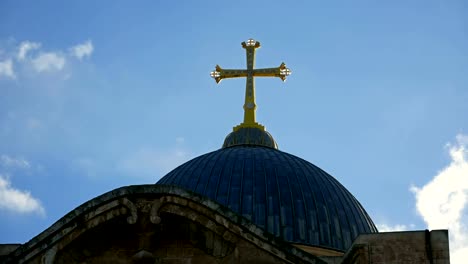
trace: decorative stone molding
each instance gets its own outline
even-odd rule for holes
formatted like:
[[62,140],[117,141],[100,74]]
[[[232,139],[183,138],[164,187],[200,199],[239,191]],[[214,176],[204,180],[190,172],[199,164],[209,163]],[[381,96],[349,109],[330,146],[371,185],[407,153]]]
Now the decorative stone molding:
[[50,263],[54,263],[55,258],[57,251],[57,246],[54,246],[46,251],[46,252],[43,256],[41,262],[42,263],[46,264]]
[[159,210],[162,204],[162,203],[161,199],[156,199],[152,204],[150,212],[150,221],[154,224],[158,224],[161,222],[161,218],[159,215]]
[[133,202],[126,198],[122,198],[118,201],[120,201],[120,203],[130,210],[130,216],[127,217],[127,222],[130,224],[135,224],[138,218],[137,211],[138,213],[137,208]]

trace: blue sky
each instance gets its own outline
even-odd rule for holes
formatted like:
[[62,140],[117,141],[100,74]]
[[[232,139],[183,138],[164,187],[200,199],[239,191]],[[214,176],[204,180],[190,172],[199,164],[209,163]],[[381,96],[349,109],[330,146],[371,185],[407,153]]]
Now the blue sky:
[[300,156],[332,174],[356,196],[382,230],[440,228],[451,228],[452,257],[467,254],[468,154],[468,6],[465,1],[296,1],[292,4],[281,1],[141,1],[137,3],[125,1],[1,1],[0,6],[0,243],[24,243],[80,204],[100,194],[121,186],[155,182],[172,168],[196,156],[219,148],[230,129],[242,121],[245,79],[225,80],[218,85],[208,76],[216,64],[226,68],[245,68],[245,53],[239,43],[253,37],[263,44],[257,52],[256,67],[277,67],[283,60],[293,73],[284,84],[278,79],[257,79],[257,118],[275,138],[281,150]]

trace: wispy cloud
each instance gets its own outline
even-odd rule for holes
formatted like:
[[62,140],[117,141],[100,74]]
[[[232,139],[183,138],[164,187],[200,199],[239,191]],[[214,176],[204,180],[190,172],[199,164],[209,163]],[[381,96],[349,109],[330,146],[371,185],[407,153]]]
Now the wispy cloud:
[[20,45],[18,49],[17,59],[20,61],[21,61],[25,60],[28,52],[34,50],[39,49],[41,46],[41,44],[36,42],[24,41],[20,44]]
[[0,79],[3,75],[4,76],[11,79],[16,79],[16,75],[13,69],[13,63],[11,59],[6,59],[8,60],[0,61]]
[[90,57],[94,49],[93,45],[90,39],[84,43],[80,44],[79,44],[70,48],[71,54],[80,60],[84,58],[85,57]]
[[17,189],[11,186],[11,183],[8,178],[0,174],[0,210],[6,210],[12,212],[24,214],[29,213],[36,213],[40,215],[45,215],[45,210],[38,199],[34,198],[29,192]]
[[412,186],[411,191],[416,195],[416,207],[429,229],[449,229],[450,237],[451,263],[458,264],[466,263],[466,259],[468,259],[468,213],[467,215],[468,203],[468,135],[458,135],[456,144],[448,144],[447,148],[451,158],[450,164],[442,170],[429,182],[421,187]]
[[380,232],[389,232],[402,231],[406,231],[410,228],[406,225],[400,224],[395,225],[381,224],[377,224],[377,228],[379,231]]
[[168,149],[163,149],[148,147],[143,147],[123,158],[118,165],[118,168],[125,173],[139,177],[152,177],[155,181],[166,174],[168,172],[189,159],[193,155],[183,145],[185,139],[178,137],[174,146]]
[[58,71],[63,69],[65,65],[66,61],[65,57],[59,53],[53,52],[48,52],[46,53],[42,53],[32,60],[32,64],[34,68],[37,72]]
[[30,168],[30,164],[26,159],[22,158],[13,158],[8,155],[7,155],[4,154],[0,155],[0,164],[2,168]]

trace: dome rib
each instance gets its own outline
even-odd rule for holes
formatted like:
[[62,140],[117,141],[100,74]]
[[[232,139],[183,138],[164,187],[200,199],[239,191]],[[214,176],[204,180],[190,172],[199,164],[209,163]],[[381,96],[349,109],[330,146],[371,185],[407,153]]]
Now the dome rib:
[[[309,229],[309,230],[313,228],[313,226],[311,222],[311,216],[307,209],[310,207],[308,205],[309,203],[307,198],[306,200],[307,192],[304,192],[303,188],[303,184],[299,184],[299,187],[301,191],[302,199],[304,207],[304,214],[306,230]],[[307,178],[302,175],[306,175],[305,174],[302,166],[299,165],[300,160],[291,158],[287,160],[291,163],[289,164],[293,163],[295,168],[298,168],[298,170],[295,170],[295,175],[298,181],[299,182],[300,182],[300,178],[305,179],[304,183],[307,183],[307,186],[310,186],[309,182]],[[315,202],[315,198],[312,199],[310,199],[312,203],[313,202],[315,210],[317,210]],[[300,172],[302,177],[299,177],[298,174]],[[317,219],[315,218],[316,223],[317,223]],[[307,233],[306,236],[307,238]]]
[[[222,172],[223,167],[217,166],[221,157],[222,156],[218,155],[215,160],[210,175],[209,180],[208,180],[206,185],[204,191],[207,195],[209,197],[213,199],[216,197],[217,193],[216,193],[219,187],[220,177],[220,175]],[[213,185],[215,185],[215,188],[209,188]]]
[[[297,235],[301,241],[305,241],[305,229],[306,223],[302,224],[301,225],[301,221],[306,222],[304,204],[306,201],[304,198],[303,191],[301,187],[298,183],[298,177],[297,175],[298,171],[294,169],[294,170],[291,169],[288,177],[290,186],[295,190],[291,192],[292,205],[293,215],[297,215],[300,217],[295,217],[293,223],[294,229]],[[292,165],[291,156],[285,156],[285,159],[288,164],[290,168],[296,168]],[[299,204],[297,203],[299,200]]]
[[[320,210],[323,210],[322,214],[319,214],[319,229],[321,237],[323,241],[320,241],[320,243],[331,244],[331,232],[330,225],[331,221],[329,211],[330,206],[328,202],[327,196],[324,191],[326,187],[324,185],[321,181],[320,177],[314,177],[315,187],[314,185],[315,190],[319,195],[319,203],[321,203],[319,207],[318,213],[320,213]],[[304,167],[314,171],[312,172],[315,174],[320,174],[320,171],[317,171],[317,169],[314,165],[314,167]],[[320,215],[322,215],[322,219],[320,219]]]
[[[308,201],[308,196],[310,196],[310,200],[313,204],[312,206],[308,206],[306,212],[309,216],[309,217],[305,219],[309,219],[309,228],[310,232],[309,236],[311,241],[316,241],[316,243],[319,243],[318,236],[318,232],[316,231],[311,231],[314,230],[320,229],[319,220],[317,214],[312,212],[316,212],[318,211],[316,195],[318,195],[314,192],[304,192],[304,200],[306,204],[306,205],[310,203],[306,202]],[[299,159],[295,159],[294,162],[295,162],[302,173],[302,175],[307,175],[305,171],[307,169],[299,163],[303,162]],[[312,185],[310,183],[310,179],[307,177],[303,177],[302,176],[304,184],[307,184],[302,186],[308,186],[310,191],[312,189]],[[317,226],[317,228],[314,227]]]
[[[342,243],[346,244],[352,242],[351,239],[351,232],[348,228],[344,228],[347,227],[351,226],[350,220],[346,217],[346,211],[347,207],[345,206],[345,202],[346,198],[344,196],[342,192],[336,192],[335,190],[335,194],[338,201],[341,206],[338,210],[337,208],[338,217],[340,221],[342,227],[341,232]],[[331,184],[337,188],[344,189],[344,191],[346,191],[339,182],[333,179],[328,179],[330,183]],[[355,220],[356,220],[354,212],[351,211],[350,213],[354,219]]]
[[[342,198],[343,199],[350,201],[356,205],[354,197],[337,181],[335,179],[334,181],[330,180],[330,183],[337,187],[338,188],[344,189],[344,192],[340,192],[339,194]],[[355,221],[348,226],[356,225],[359,227],[358,232],[356,232],[350,236],[356,235],[360,232],[365,232],[365,229],[360,225],[358,224],[363,220],[353,211],[352,211],[347,212],[353,216],[354,217],[350,219],[346,219],[349,221],[353,220]],[[342,205],[344,210],[346,210],[346,207]],[[352,231],[351,229],[350,232]]]
[[267,175],[265,172],[263,162],[258,156],[259,155],[254,155],[254,164],[258,161],[259,165],[254,166],[254,173],[259,176],[254,178],[254,188],[256,195],[257,199],[255,199],[256,206],[254,214],[256,215],[256,219],[255,219],[259,226],[264,229],[268,228],[266,223],[267,219],[266,218],[268,214],[268,189],[266,184],[267,182]]
[[332,209],[331,210],[334,214],[333,220],[335,224],[334,229],[336,230],[330,230],[331,232],[336,234],[336,236],[332,236],[333,243],[338,247],[342,246],[343,242],[343,232],[346,226],[340,218],[340,212],[339,214],[340,209],[344,209],[342,207],[341,201],[338,198],[339,193],[342,193],[336,191],[339,190],[336,186],[333,189],[333,179],[326,177],[322,177],[323,182],[328,181],[328,184],[323,184],[327,187],[327,191],[335,206],[334,205]]

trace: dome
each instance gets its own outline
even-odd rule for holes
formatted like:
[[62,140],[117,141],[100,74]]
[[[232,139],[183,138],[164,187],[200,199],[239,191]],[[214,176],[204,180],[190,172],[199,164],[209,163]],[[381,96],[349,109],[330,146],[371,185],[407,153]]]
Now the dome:
[[238,145],[220,149],[197,157],[181,165],[159,180],[157,184],[177,186],[207,197],[227,207],[246,218],[269,233],[291,243],[307,246],[318,247],[341,251],[346,251],[359,234],[377,232],[375,225],[362,206],[350,192],[334,178],[318,167],[298,157],[269,147],[250,145]]

